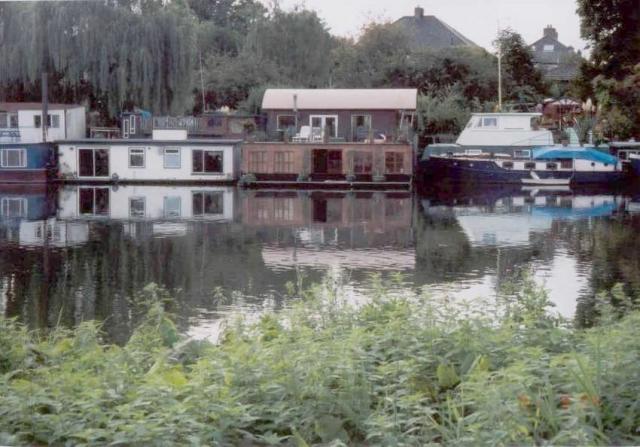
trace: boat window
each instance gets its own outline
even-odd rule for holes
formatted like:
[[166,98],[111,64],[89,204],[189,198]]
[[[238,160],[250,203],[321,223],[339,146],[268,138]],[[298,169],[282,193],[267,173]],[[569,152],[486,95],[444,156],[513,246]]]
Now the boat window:
[[78,153],[79,161],[79,176],[84,177],[104,177],[109,176],[109,149],[79,149]]
[[557,167],[557,163],[553,162],[550,162],[546,164],[546,169],[549,170],[556,170],[558,166]]
[[180,148],[173,148],[166,147],[164,150],[164,168],[173,169],[181,169],[181,157]]
[[502,163],[502,167],[508,169],[512,169],[514,165],[513,166],[513,162],[509,161],[506,161]]
[[546,52],[553,52],[555,47],[553,44],[548,44],[543,46],[543,51]]
[[524,168],[527,169],[532,170],[536,168],[536,163],[534,162],[527,162],[524,164]]
[[1,152],[0,162],[0,166],[4,168],[25,168],[27,165],[26,149],[17,148],[15,149],[3,149]]
[[562,170],[563,169],[572,169],[573,167],[573,160],[571,159],[560,160]]
[[483,120],[483,127],[497,127],[497,118],[495,117],[484,117]]
[[145,168],[145,152],[144,148],[137,148],[129,147],[129,168]]
[[199,150],[194,149],[192,152],[192,173],[223,173],[223,151]]
[[625,151],[619,151],[618,154],[618,158],[621,160],[626,160],[627,158],[627,152]]
[[514,156],[518,158],[530,158],[530,150],[515,150],[514,152]]

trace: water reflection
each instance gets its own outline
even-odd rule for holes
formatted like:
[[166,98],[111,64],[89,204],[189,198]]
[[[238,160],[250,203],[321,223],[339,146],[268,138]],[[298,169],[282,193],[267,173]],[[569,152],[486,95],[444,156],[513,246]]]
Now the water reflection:
[[347,192],[248,191],[225,187],[111,186],[72,186],[59,189],[0,187],[0,306],[5,314],[18,317],[33,327],[72,326],[86,319],[103,319],[106,333],[113,341],[124,342],[137,322],[137,294],[151,281],[172,290],[171,310],[179,316],[180,329],[200,337],[215,333],[221,318],[234,313],[254,313],[286,306],[289,284],[318,282],[328,273],[340,276],[352,298],[364,297],[372,286],[371,274],[379,273],[386,278],[402,272],[404,280],[393,284],[402,293],[413,293],[425,286],[436,293],[468,298],[493,294],[503,284],[518,278],[523,270],[534,270],[538,279],[546,283],[560,312],[588,325],[593,317],[593,291],[612,287],[617,281],[624,281],[630,294],[640,290],[637,231],[640,221],[635,212],[639,208],[631,196],[604,191],[555,191],[508,189],[431,191],[421,197],[407,193]]

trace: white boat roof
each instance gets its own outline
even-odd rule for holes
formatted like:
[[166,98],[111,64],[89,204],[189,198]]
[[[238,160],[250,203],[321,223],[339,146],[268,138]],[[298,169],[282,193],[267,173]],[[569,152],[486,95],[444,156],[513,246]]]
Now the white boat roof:
[[417,89],[266,89],[262,104],[262,109],[279,109],[290,110],[294,109],[294,96],[296,99],[296,109],[301,110],[415,110],[417,103]]

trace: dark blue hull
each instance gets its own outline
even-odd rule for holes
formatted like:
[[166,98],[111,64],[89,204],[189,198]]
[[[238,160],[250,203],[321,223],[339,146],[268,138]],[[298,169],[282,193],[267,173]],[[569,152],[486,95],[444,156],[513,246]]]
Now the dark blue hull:
[[419,177],[427,184],[434,181],[445,179],[455,182],[463,182],[505,184],[523,184],[522,179],[532,179],[531,172],[535,172],[540,179],[570,179],[572,184],[615,184],[624,178],[624,173],[620,171],[598,172],[561,171],[519,170],[507,169],[500,167],[492,160],[451,158],[447,157],[430,157],[419,162]]
[[631,158],[630,162],[632,173],[632,175],[636,178],[640,178],[640,159],[636,158]]

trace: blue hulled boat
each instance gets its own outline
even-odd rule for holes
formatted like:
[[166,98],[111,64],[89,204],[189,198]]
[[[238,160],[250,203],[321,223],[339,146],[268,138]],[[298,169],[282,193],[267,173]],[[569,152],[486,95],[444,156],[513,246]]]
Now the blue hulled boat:
[[529,185],[610,184],[621,180],[625,175],[620,162],[617,158],[591,147],[545,146],[526,150],[520,150],[514,155],[494,153],[488,153],[477,151],[456,154],[432,155],[426,151],[420,162],[420,170],[423,181],[428,182],[440,179],[447,179],[453,181],[479,183],[511,183]]

